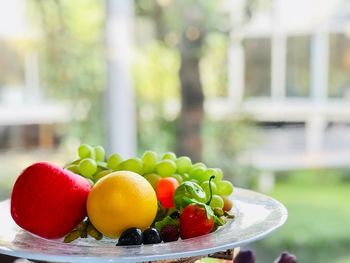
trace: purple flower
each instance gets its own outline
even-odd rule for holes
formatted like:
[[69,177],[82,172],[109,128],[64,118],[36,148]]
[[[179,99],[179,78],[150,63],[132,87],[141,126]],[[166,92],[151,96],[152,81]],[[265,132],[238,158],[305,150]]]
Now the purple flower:
[[294,255],[287,252],[283,252],[274,262],[275,263],[297,263],[296,255],[295,257]]
[[245,251],[240,251],[234,260],[234,263],[255,263],[256,258],[255,253],[251,250],[243,250]]

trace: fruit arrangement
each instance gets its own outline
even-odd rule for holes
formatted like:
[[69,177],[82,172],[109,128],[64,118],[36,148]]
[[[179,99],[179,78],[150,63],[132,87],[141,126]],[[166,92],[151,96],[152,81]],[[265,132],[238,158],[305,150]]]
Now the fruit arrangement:
[[16,223],[27,231],[46,238],[59,238],[64,236],[64,242],[71,242],[76,239],[90,236],[98,240],[104,236],[113,239],[118,237],[118,245],[129,245],[152,244],[190,238],[210,233],[225,224],[227,220],[234,217],[230,212],[233,204],[229,197],[233,191],[233,186],[231,182],[224,180],[222,171],[217,168],[208,168],[204,163],[197,163],[193,164],[190,158],[184,156],[178,157],[171,152],[160,155],[152,151],[145,151],[141,158],[123,159],[121,155],[114,153],[107,157],[103,147],[84,144],[78,147],[78,159],[66,165],[62,168],[48,163],[36,163],[24,170],[15,183],[11,198],[11,214]]

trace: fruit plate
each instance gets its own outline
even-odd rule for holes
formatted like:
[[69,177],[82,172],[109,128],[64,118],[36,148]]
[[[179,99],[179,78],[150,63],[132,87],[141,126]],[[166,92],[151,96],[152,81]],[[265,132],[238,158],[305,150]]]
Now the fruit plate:
[[63,243],[62,239],[50,240],[44,239],[33,235],[21,229],[15,224],[10,215],[10,204],[9,199],[0,203],[0,253],[23,258],[38,260],[61,262],[134,262],[155,261],[200,256],[239,247],[263,238],[282,226],[285,222],[287,218],[287,210],[282,204],[270,197],[256,192],[239,188],[236,188],[234,193],[230,197],[234,204],[234,210],[235,218],[212,233],[198,237],[173,242],[150,245],[132,246],[115,246],[116,242],[115,240],[105,238],[97,242],[91,238],[77,240],[69,244]]

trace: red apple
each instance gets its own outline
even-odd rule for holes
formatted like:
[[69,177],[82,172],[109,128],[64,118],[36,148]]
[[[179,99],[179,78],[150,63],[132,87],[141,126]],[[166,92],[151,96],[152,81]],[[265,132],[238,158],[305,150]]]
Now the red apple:
[[60,167],[46,162],[38,162],[25,169],[16,180],[11,197],[11,213],[12,217],[17,224],[24,229],[32,233],[45,238],[58,238],[62,237],[68,233],[80,222],[86,217],[86,201],[91,188],[90,183],[82,177]]

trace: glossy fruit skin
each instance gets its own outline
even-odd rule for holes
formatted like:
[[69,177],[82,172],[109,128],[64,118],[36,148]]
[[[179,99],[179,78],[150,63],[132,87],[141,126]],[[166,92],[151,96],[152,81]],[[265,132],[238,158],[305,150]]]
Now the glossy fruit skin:
[[177,227],[173,225],[167,225],[163,227],[160,232],[161,239],[165,242],[169,242],[176,241],[178,240],[180,236],[179,231]]
[[127,229],[131,227],[135,227],[143,230],[149,227],[152,223],[156,215],[158,207],[157,198],[154,190],[149,182],[142,176],[133,172],[127,171],[117,171],[109,174],[101,178],[93,187],[87,199],[87,211],[90,221],[99,232],[108,237],[113,238],[117,238]]
[[180,235],[182,239],[185,239],[199,236],[210,233],[214,226],[214,222],[213,218],[208,218],[205,209],[195,204],[190,204],[184,208],[180,216]]
[[11,197],[11,216],[18,225],[29,232],[48,239],[61,237],[72,231],[75,226],[85,218],[86,214],[86,201],[91,188],[90,183],[84,178],[58,166],[45,162],[38,162],[25,169],[19,176],[14,185]]
[[124,231],[119,238],[117,245],[118,246],[137,245],[141,245],[143,241],[143,234],[141,230],[141,229],[133,227],[131,228],[129,228]]
[[232,199],[231,201],[228,197],[222,196],[222,198],[224,202],[223,212],[224,211],[230,211],[232,209],[233,205]]
[[174,202],[177,209],[179,210],[186,207],[188,205],[192,203],[191,199],[195,199],[197,201],[204,203],[206,202],[206,195],[202,188],[196,183],[195,183],[191,181],[185,181],[177,188],[174,194]]
[[166,177],[168,178],[163,178],[159,180],[158,184],[156,189],[157,197],[161,205],[165,208],[172,208],[175,206],[174,201],[174,194],[176,190],[179,185],[179,183],[176,179],[171,177]]
[[142,176],[152,185],[152,187],[156,190],[157,185],[159,181],[161,178],[161,177],[154,173],[150,173],[152,174],[146,174]]
[[143,236],[143,243],[146,244],[154,244],[159,243],[161,242],[161,238],[159,233],[157,229],[153,228],[149,228],[145,230],[144,229]]

